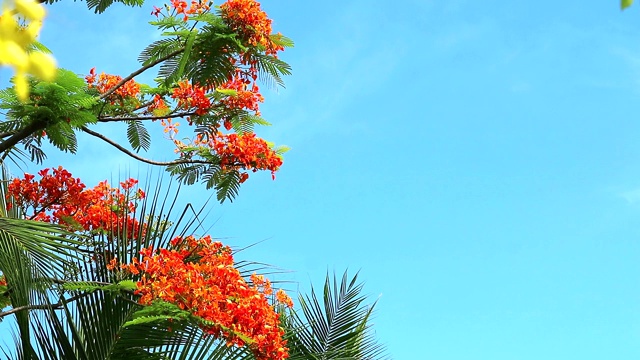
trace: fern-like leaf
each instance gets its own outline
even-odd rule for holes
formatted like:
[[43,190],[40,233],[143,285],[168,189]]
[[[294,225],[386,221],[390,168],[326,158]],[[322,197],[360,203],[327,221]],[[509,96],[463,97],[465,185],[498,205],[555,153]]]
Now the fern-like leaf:
[[150,146],[150,136],[147,130],[141,121],[136,120],[132,120],[128,122],[127,133],[127,137],[130,144],[135,151],[139,152],[140,149],[149,150]]
[[263,82],[270,86],[272,86],[274,82],[280,86],[285,87],[282,76],[291,74],[291,66],[282,60],[270,55],[260,54],[258,53],[254,55],[257,62],[257,67],[259,71],[259,79]]
[[70,152],[75,154],[77,150],[77,141],[75,133],[69,124],[65,122],[61,122],[57,124],[46,128],[47,137],[51,144],[55,146],[61,150]]
[[138,62],[139,61],[144,65],[151,63],[165,57],[174,52],[182,47],[181,42],[174,38],[169,39],[162,39],[155,42],[146,47],[141,53],[138,58]]
[[95,13],[99,14],[102,13],[115,2],[119,2],[124,4],[128,6],[142,6],[145,0],[116,0],[118,1],[110,0],[87,0],[87,5],[89,9],[94,9]]
[[217,199],[222,203],[227,199],[231,201],[236,197],[239,191],[240,183],[240,172],[233,170],[229,171],[223,171],[218,173],[216,177],[215,187],[217,195]]

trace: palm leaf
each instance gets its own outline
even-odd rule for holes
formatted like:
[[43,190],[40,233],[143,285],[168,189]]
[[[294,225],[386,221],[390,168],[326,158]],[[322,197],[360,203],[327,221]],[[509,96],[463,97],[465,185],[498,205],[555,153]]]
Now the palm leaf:
[[369,320],[375,304],[368,306],[364,304],[366,297],[361,295],[363,284],[357,282],[357,274],[349,281],[346,271],[339,284],[334,274],[333,282],[327,274],[322,299],[317,296],[313,287],[310,296],[300,296],[301,315],[296,313],[285,319],[289,333],[290,359],[294,360],[311,359],[386,359],[384,348],[376,342],[370,330]]

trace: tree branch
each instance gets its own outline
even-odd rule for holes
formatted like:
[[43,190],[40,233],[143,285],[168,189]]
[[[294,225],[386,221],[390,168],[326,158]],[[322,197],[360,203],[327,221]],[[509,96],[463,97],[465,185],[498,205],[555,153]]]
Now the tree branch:
[[26,305],[10,309],[4,312],[0,312],[0,319],[7,316],[21,311],[28,310],[45,310],[50,309],[54,310],[62,308],[64,304],[75,301],[90,294],[88,291],[87,293],[79,294],[72,297],[64,301],[59,301],[58,303],[46,305]]
[[104,99],[115,92],[119,88],[127,82],[132,79],[136,76],[153,67],[158,64],[171,58],[185,51],[187,49],[184,47],[176,50],[169,54],[146,65],[135,71],[126,77],[124,78],[113,87],[101,95],[99,99]]
[[81,129],[82,131],[100,139],[108,143],[129,156],[139,161],[149,164],[159,166],[168,166],[180,164],[213,164],[212,162],[204,160],[192,159],[188,159],[178,160],[167,162],[156,161],[142,157],[125,148],[121,145],[114,141],[99,133],[93,131],[83,126]]
[[22,140],[33,134],[38,131],[46,128],[46,121],[33,121],[22,129],[16,132],[7,139],[1,142],[0,143],[0,153],[8,150]]
[[11,135],[15,134],[15,132],[3,132],[5,133],[0,133],[0,138],[5,138]]
[[158,120],[165,119],[173,117],[185,117],[190,116],[197,115],[196,112],[186,112],[184,113],[170,114],[163,116],[147,116],[125,117],[111,117],[101,118],[97,120],[100,122],[115,122],[119,121],[140,120]]

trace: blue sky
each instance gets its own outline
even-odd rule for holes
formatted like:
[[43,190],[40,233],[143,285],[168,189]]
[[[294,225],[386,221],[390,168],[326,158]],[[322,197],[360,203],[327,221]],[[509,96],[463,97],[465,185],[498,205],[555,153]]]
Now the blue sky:
[[[267,91],[262,113],[274,126],[257,130],[264,138],[292,147],[275,182],[267,174],[251,177],[234,203],[209,205],[212,234],[237,247],[267,240],[242,254],[243,258],[265,262],[293,271],[277,278],[292,281],[291,289],[308,290],[310,281],[321,287],[325,272],[359,271],[372,300],[378,299],[374,330],[394,358],[447,360],[630,359],[640,357],[640,121],[637,103],[640,97],[640,5],[621,13],[618,2],[550,1],[335,1],[263,1],[263,7],[274,20],[274,28],[297,42],[281,56],[294,67],[286,89]],[[61,66],[83,74],[96,65],[98,70],[125,75],[136,69],[137,53],[157,36],[149,24],[152,2],[137,10],[116,5],[101,16],[91,14],[82,3],[66,1],[51,6],[41,40],[53,50]],[[78,157],[52,153],[45,166],[64,165],[88,184],[126,172],[146,174],[149,169],[90,139],[82,139]],[[152,158],[167,159],[172,155],[160,135],[155,137]],[[182,191],[183,200],[202,204],[203,187],[195,186]],[[106,129],[115,137],[122,129]]]

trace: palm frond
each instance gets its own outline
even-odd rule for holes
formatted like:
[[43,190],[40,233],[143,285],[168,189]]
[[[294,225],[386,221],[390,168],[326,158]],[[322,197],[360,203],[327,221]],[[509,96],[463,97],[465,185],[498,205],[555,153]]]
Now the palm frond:
[[377,343],[371,332],[369,321],[375,304],[369,305],[364,304],[366,297],[362,295],[363,284],[357,282],[357,274],[349,280],[347,272],[345,272],[339,284],[334,274],[333,281],[327,274],[322,299],[317,296],[313,287],[309,296],[299,296],[299,301],[301,308],[301,315],[295,312],[284,321],[288,324],[289,334],[290,360],[312,359],[350,359],[355,360],[386,359],[385,351],[383,347]]

